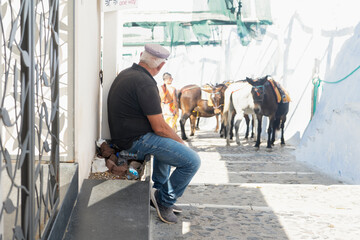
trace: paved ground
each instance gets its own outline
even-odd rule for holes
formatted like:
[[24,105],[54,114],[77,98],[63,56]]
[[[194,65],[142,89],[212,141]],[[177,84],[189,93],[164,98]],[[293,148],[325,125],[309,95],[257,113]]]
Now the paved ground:
[[269,152],[262,143],[260,150],[256,151],[253,142],[242,140],[242,146],[237,146],[234,141],[229,148],[225,146],[225,140],[220,138],[214,132],[198,131],[188,144],[192,148],[198,152],[202,160],[202,166],[197,174],[178,203],[184,210],[179,217],[179,224],[169,225],[161,222],[157,216],[155,209],[151,210],[151,236],[153,240],[168,239],[239,239],[249,240],[272,239],[327,239],[356,240],[360,239],[360,185],[347,185],[330,178],[296,161],[293,155],[294,147],[289,145],[282,147],[277,143],[274,148]]

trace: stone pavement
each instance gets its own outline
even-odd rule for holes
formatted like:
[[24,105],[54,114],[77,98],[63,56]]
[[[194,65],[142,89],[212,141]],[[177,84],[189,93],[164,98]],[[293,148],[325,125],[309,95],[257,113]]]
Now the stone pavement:
[[288,144],[283,148],[277,142],[271,151],[267,150],[263,140],[260,150],[256,150],[252,141],[242,140],[242,146],[237,146],[234,141],[230,147],[225,147],[225,139],[220,139],[217,133],[206,131],[197,131],[188,144],[192,148],[198,152],[202,160],[202,166],[182,197],[178,201],[178,205],[183,208],[183,213],[179,215],[179,223],[172,225],[162,223],[157,216],[155,210],[151,209],[151,224],[150,235],[153,240],[194,239],[214,239],[218,240],[227,239],[253,240],[268,239],[325,239],[356,240],[360,239],[360,185],[346,185],[311,168],[296,160],[292,154],[296,148]]

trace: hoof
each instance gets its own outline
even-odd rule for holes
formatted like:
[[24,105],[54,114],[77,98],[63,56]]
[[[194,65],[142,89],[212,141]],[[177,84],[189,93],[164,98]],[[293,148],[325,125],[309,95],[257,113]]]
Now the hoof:
[[186,136],[181,138],[183,139],[181,140],[185,140],[184,141],[188,139]]

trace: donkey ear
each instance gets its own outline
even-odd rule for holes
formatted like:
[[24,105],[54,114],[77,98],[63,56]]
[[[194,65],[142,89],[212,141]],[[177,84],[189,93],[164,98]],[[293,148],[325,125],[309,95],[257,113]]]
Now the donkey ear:
[[253,79],[246,77],[246,80],[250,85],[255,86],[256,86],[256,83]]
[[208,93],[212,93],[212,89],[210,88],[211,89],[207,88],[201,88],[202,90]]
[[267,82],[265,81],[268,81],[268,75],[258,80],[258,85],[257,83],[258,86],[263,85]]
[[202,86],[201,89],[206,92],[208,93],[212,93],[212,90],[213,88],[210,84],[206,84]]
[[215,92],[219,92],[220,91],[224,88],[226,88],[226,86],[224,85],[219,85],[221,86],[217,86],[215,89]]

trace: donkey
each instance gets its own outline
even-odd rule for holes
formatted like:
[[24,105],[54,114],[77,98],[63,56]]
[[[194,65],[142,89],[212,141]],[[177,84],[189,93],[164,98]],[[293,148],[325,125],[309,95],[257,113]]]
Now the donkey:
[[[188,139],[185,133],[185,126],[186,120],[190,117],[191,132],[190,136],[194,136],[195,130],[195,126],[196,118],[201,117],[212,117],[221,114],[223,109],[224,95],[224,88],[227,88],[223,83],[218,85],[214,86],[207,85],[208,87],[202,89],[197,85],[188,85],[182,88],[179,92],[178,98],[179,102],[179,106],[182,111],[180,122],[181,132],[181,136],[184,141]],[[212,103],[212,106],[209,106],[208,100],[201,99],[201,90],[210,93],[210,99]],[[217,127],[218,130],[218,124]]]
[[[222,117],[223,112],[224,100],[223,96],[228,84],[224,83],[220,83],[222,84],[217,84],[214,86],[213,84],[207,84],[203,85],[202,90],[211,94],[213,93],[213,88],[216,87],[215,88],[221,87],[220,90],[215,94],[219,94],[218,96],[214,96],[210,95],[210,98],[215,97],[220,98],[218,107],[221,111],[220,114],[217,114],[215,115],[216,119],[216,127],[214,132],[218,132],[219,131],[220,135],[224,133],[223,125],[221,122],[220,127],[220,132],[219,129],[219,116],[221,117],[220,121],[222,122]],[[196,125],[195,129],[198,130],[200,130],[199,126],[200,120],[200,116],[197,116]],[[216,89],[214,90],[217,91]]]
[[267,148],[271,148],[275,141],[276,130],[279,130],[281,127],[281,145],[285,145],[284,134],[284,125],[286,121],[286,116],[289,110],[289,101],[285,102],[285,95],[281,96],[281,101],[278,100],[273,86],[270,81],[273,81],[271,77],[268,75],[264,77],[256,80],[250,78],[246,78],[249,84],[253,86],[251,90],[252,95],[254,102],[254,108],[257,118],[258,122],[257,137],[255,147],[259,148],[260,144],[260,138],[262,121],[262,117],[265,116],[269,117],[268,133]]
[[248,135],[248,129],[249,125],[248,124],[250,120],[248,116],[253,114],[253,120],[255,116],[254,108],[254,104],[251,93],[251,87],[245,80],[241,80],[229,85],[225,92],[225,101],[223,117],[224,121],[223,122],[225,126],[226,132],[226,145],[229,146],[230,142],[232,128],[232,124],[234,121],[234,111],[236,114],[237,120],[234,125],[235,129],[236,143],[240,146],[240,141],[238,132],[241,121],[245,117],[247,125],[247,129],[246,138]]

